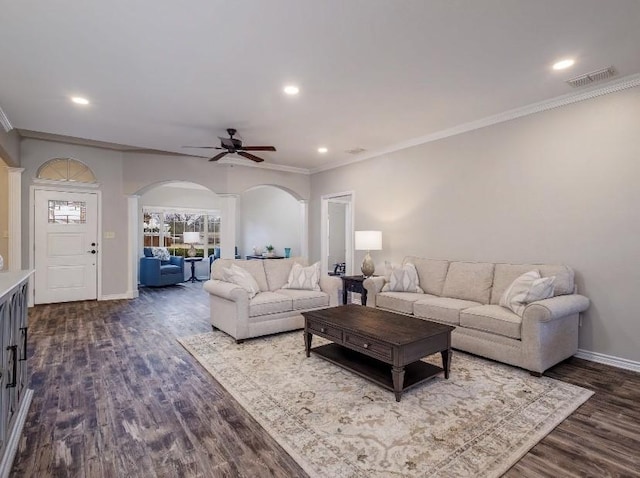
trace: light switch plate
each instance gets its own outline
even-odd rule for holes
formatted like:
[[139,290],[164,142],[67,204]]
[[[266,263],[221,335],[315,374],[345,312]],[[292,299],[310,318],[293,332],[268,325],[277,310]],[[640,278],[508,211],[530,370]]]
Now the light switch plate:
[[105,232],[104,234],[104,238],[107,239],[114,239],[115,237],[115,232]]

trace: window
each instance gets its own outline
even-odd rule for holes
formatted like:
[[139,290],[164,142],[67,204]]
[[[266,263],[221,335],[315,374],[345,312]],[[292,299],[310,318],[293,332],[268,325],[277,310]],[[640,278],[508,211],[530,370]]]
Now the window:
[[48,222],[55,224],[86,224],[86,202],[82,201],[71,201],[49,200],[48,203]]
[[49,161],[41,166],[37,174],[37,178],[47,180],[71,182],[86,183],[96,183],[96,177],[89,167],[81,162],[70,158],[57,158]]
[[218,211],[192,211],[173,209],[169,210],[145,209],[143,213],[144,247],[159,246],[167,247],[172,255],[185,256],[190,244],[184,244],[184,232],[200,232],[200,243],[194,244],[198,257],[206,257],[213,253],[213,248],[219,246],[220,236],[220,219]]

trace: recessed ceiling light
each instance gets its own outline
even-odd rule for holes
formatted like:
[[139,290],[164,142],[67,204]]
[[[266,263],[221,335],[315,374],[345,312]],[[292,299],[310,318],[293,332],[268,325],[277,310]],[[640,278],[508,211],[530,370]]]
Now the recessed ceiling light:
[[555,63],[552,68],[555,70],[562,70],[570,67],[574,65],[575,61],[576,60],[570,59],[565,59]]
[[299,93],[299,89],[297,86],[293,85],[288,85],[284,87],[283,91],[288,95],[296,95]]
[[81,97],[72,97],[71,99],[74,103],[82,105],[87,105],[89,104],[89,100],[85,98]]
[[325,147],[320,147],[316,150],[320,153],[324,153],[323,154],[328,152],[328,149]]

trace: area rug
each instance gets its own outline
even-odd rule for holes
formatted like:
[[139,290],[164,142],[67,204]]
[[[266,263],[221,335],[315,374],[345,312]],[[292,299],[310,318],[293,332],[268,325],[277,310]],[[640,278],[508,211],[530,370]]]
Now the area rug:
[[[592,395],[588,390],[545,377],[535,378],[525,371],[454,351],[449,379],[439,376],[404,393],[400,402],[395,402],[394,394],[312,354],[310,358],[305,357],[302,332],[298,331],[251,340],[238,344],[220,331],[179,339],[181,343],[200,363],[312,477],[487,477],[500,476],[522,457],[525,453]],[[441,366],[440,353],[425,360]],[[327,342],[313,336],[314,346]]]

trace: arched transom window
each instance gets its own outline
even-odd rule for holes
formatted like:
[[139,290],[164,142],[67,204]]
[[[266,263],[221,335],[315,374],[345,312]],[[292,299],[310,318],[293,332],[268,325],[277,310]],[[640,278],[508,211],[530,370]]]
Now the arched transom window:
[[70,158],[57,158],[48,161],[40,167],[37,176],[38,179],[84,183],[96,183],[96,177],[90,168],[81,162]]

